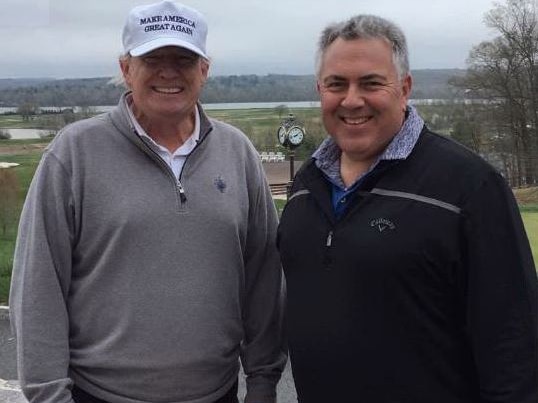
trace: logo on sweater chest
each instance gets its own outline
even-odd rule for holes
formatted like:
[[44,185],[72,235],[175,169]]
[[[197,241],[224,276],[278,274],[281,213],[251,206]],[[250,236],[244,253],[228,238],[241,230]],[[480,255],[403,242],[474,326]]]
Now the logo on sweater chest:
[[396,228],[395,224],[391,221],[385,218],[378,218],[376,219],[375,219],[370,222],[370,226],[377,229],[379,232],[383,232],[386,230],[393,230]]
[[215,178],[213,182],[216,189],[220,191],[220,193],[224,193],[226,191],[227,185],[224,179],[219,175],[219,176]]

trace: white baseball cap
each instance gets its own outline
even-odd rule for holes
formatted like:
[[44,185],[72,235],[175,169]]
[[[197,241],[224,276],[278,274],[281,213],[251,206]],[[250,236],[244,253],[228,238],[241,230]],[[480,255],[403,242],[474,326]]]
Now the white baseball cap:
[[177,2],[166,0],[155,4],[137,6],[130,11],[125,24],[122,37],[125,52],[133,56],[139,56],[161,47],[174,46],[185,48],[207,59],[206,50],[207,24],[204,16],[196,10]]

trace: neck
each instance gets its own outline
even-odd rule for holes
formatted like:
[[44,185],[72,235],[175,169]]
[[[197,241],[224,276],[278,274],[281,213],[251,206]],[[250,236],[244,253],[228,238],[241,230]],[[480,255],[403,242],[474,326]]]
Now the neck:
[[193,133],[195,126],[195,109],[189,114],[180,118],[176,117],[172,119],[167,119],[162,117],[154,118],[150,118],[139,111],[133,103],[133,112],[135,117],[140,125],[153,140],[160,145],[166,148],[172,153],[176,151]]
[[375,160],[375,158],[365,159],[355,159],[346,153],[342,153],[340,160],[340,174],[343,182],[346,187],[351,186],[360,176],[366,172]]

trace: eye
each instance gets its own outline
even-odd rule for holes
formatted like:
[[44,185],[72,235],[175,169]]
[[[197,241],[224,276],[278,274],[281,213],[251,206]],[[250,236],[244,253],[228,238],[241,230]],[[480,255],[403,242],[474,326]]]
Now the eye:
[[365,89],[370,90],[375,90],[380,88],[384,86],[384,83],[383,83],[379,81],[367,81],[362,84],[362,85]]
[[342,81],[330,81],[326,83],[325,82],[324,87],[325,89],[332,92],[336,92],[345,90],[347,87],[347,83],[346,83]]
[[154,56],[146,56],[142,57],[142,59],[143,62],[148,65],[154,65],[158,64],[160,59],[158,57]]
[[185,67],[194,65],[198,59],[194,57],[187,56],[177,57],[176,63],[180,66],[184,66]]

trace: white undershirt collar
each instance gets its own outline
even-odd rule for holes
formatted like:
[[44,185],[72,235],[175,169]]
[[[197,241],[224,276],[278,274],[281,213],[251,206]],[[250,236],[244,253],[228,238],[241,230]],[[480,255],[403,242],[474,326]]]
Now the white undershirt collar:
[[163,146],[159,144],[152,138],[146,132],[139,123],[135,117],[132,108],[132,95],[128,95],[126,100],[129,117],[138,135],[145,140],[146,144],[154,150],[171,168],[176,178],[179,178],[182,169],[185,162],[186,158],[193,150],[196,146],[200,137],[200,119],[198,107],[195,104],[195,121],[194,130],[184,143],[173,153]]

